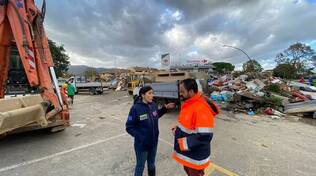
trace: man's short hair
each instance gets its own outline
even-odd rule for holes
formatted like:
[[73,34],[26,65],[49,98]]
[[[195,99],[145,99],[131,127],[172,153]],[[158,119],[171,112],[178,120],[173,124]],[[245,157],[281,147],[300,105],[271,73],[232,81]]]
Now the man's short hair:
[[195,94],[196,93],[198,92],[198,86],[195,80],[196,79],[189,78],[187,79],[185,79],[181,81],[181,85],[182,83],[184,87],[187,91],[193,90]]

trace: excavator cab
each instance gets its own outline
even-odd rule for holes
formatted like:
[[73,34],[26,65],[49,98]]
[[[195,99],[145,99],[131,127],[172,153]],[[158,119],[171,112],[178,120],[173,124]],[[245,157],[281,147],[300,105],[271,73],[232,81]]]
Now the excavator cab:
[[8,77],[5,90],[5,95],[6,97],[10,97],[25,96],[25,95],[39,93],[39,89],[35,87],[31,87],[29,83],[20,57],[17,49],[16,45],[12,44],[10,48],[10,57],[9,55],[10,60],[9,64]]

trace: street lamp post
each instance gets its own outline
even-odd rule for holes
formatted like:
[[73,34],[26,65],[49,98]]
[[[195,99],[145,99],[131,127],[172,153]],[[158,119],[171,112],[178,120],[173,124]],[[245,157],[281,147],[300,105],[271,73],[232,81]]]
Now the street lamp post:
[[250,56],[246,53],[246,52],[239,48],[233,46],[227,45],[223,45],[223,47],[228,47],[236,49],[240,51],[246,55],[249,60],[250,62],[251,60]]

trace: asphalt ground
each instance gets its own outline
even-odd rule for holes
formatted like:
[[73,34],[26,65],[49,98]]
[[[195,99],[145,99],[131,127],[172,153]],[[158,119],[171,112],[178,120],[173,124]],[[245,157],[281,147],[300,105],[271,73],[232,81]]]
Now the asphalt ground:
[[[133,140],[125,131],[125,123],[129,109],[132,105],[132,98],[128,96],[126,92],[110,92],[94,96],[82,94],[75,97],[75,103],[71,111],[71,126],[64,131],[56,133],[51,133],[43,130],[9,136],[0,141],[0,176],[41,176],[45,175],[50,176],[86,176],[110,176],[133,175],[135,164],[135,156],[133,146]],[[216,118],[215,134],[212,143],[212,166],[208,171],[212,171],[211,175],[227,175],[222,172],[233,174],[254,176],[295,175],[315,175],[316,171],[315,165],[316,161],[316,127],[308,124],[286,120],[273,120],[266,117],[255,116],[251,117],[241,114],[224,113]],[[157,175],[166,176],[174,176],[185,175],[181,166],[171,159],[172,153],[173,137],[169,128],[177,121],[177,111],[166,114],[160,121],[160,136],[158,150],[156,159]]]

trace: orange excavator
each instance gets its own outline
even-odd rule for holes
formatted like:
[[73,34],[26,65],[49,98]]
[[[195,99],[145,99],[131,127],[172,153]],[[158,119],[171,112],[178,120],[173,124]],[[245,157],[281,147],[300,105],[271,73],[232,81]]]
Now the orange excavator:
[[[7,134],[45,128],[51,129],[53,131],[59,131],[65,129],[69,124],[69,112],[65,102],[65,95],[60,91],[54,69],[54,65],[43,24],[46,8],[46,4],[45,0],[43,2],[42,8],[40,11],[35,4],[34,0],[0,0],[0,137]],[[12,89],[12,84],[24,90],[33,90],[26,93],[24,91],[23,96],[17,96],[9,98],[6,96]],[[28,86],[20,86],[23,82]]]

